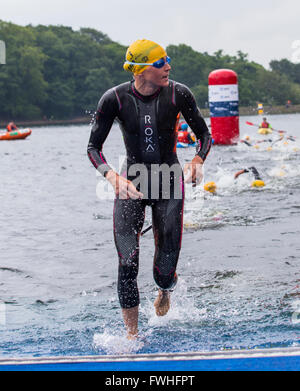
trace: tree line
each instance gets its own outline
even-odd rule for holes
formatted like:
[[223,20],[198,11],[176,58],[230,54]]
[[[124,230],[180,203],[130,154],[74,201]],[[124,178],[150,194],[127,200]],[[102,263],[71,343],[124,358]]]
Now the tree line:
[[[110,87],[132,79],[131,75],[123,70],[126,47],[110,39],[106,34],[91,28],[82,28],[77,31],[65,26],[35,26],[29,25],[25,27],[0,20],[0,40],[6,44],[6,65],[0,65],[0,118],[10,120],[26,119],[30,120],[44,118],[65,119],[83,116],[87,110],[94,111],[101,95]],[[193,92],[200,107],[206,107],[208,99],[208,75],[213,70],[221,68],[229,68],[237,72],[239,80],[240,105],[245,106],[256,106],[257,102],[272,105],[282,105],[289,99],[294,103],[300,103],[300,64],[294,64],[286,59],[269,63],[271,70],[267,70],[261,65],[248,60],[248,55],[240,51],[234,56],[227,55],[221,50],[211,55],[206,52],[201,53],[184,44],[167,46],[167,51],[172,60],[171,78],[189,86]]]

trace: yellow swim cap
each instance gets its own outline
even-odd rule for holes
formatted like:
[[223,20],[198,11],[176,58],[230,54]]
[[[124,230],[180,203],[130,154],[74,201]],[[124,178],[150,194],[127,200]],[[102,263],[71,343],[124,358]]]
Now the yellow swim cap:
[[146,69],[147,65],[134,65],[127,62],[144,63],[148,63],[150,64],[162,58],[167,56],[166,51],[158,44],[152,41],[145,39],[141,39],[143,40],[138,40],[131,44],[128,48],[126,54],[126,60],[123,66],[124,70],[131,72],[135,74],[140,74]]
[[209,182],[204,185],[204,190],[209,192],[211,193],[215,193],[216,191],[216,187],[217,189],[215,182]]
[[265,186],[265,182],[262,180],[256,180],[252,183],[252,187],[263,187]]

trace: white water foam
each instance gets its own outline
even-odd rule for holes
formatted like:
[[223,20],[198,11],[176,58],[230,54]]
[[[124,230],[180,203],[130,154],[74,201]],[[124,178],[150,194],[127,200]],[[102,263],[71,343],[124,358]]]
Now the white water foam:
[[134,340],[128,340],[125,334],[123,335],[115,335],[105,330],[104,333],[96,333],[93,338],[93,344],[96,349],[105,351],[105,353],[114,355],[133,354],[137,353],[144,345],[144,341],[140,339]]
[[206,308],[198,308],[195,303],[194,296],[188,294],[188,285],[183,278],[180,278],[177,285],[175,290],[171,295],[171,306],[169,312],[163,317],[159,317],[156,315],[154,306],[152,301],[148,299],[145,304],[142,305],[140,309],[141,313],[145,316],[148,322],[148,326],[152,327],[161,326],[165,326],[170,323],[174,322],[187,323],[200,322],[205,320],[207,312]]

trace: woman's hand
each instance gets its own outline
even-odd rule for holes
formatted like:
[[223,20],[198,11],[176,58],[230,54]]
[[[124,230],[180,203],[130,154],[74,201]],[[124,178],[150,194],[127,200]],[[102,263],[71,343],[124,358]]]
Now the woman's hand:
[[184,169],[185,183],[193,183],[193,187],[194,187],[201,183],[203,178],[203,171],[202,169],[203,165],[203,161],[199,156],[195,156],[192,162],[185,164]]
[[143,193],[139,192],[131,181],[119,175],[111,169],[106,175],[106,179],[110,182],[114,189],[116,196],[121,199],[142,199],[143,197]]

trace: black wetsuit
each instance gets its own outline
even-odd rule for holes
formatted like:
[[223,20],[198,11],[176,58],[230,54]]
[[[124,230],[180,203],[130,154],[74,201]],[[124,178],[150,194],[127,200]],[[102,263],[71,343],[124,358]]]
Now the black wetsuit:
[[[103,155],[102,148],[115,119],[119,121],[122,132],[127,154],[127,162],[121,174],[133,182],[144,195],[148,188],[148,196],[141,200],[123,199],[116,197],[114,207],[114,236],[119,258],[118,290],[120,303],[122,308],[131,308],[139,305],[139,296],[137,284],[139,253],[139,239],[144,221],[146,205],[150,205],[152,209],[152,217],[155,242],[154,269],[154,278],[159,287],[163,290],[171,289],[176,283],[176,268],[181,245],[183,222],[183,211],[184,195],[183,174],[178,161],[176,152],[177,134],[175,129],[178,113],[182,113],[186,121],[197,137],[197,144],[196,153],[205,161],[211,147],[211,136],[204,120],[189,89],[183,85],[170,80],[168,87],[161,88],[154,94],[150,96],[143,96],[136,90],[132,81],[120,85],[107,91],[100,100],[98,105],[95,122],[92,128],[88,148],[88,156],[95,167],[104,175],[111,169]],[[164,186],[160,169],[163,165],[178,168],[169,173],[169,195]],[[137,175],[140,166],[145,167],[147,176]],[[158,177],[158,185],[153,184]],[[135,179],[142,179],[136,184]],[[177,189],[181,189],[179,197]]]

